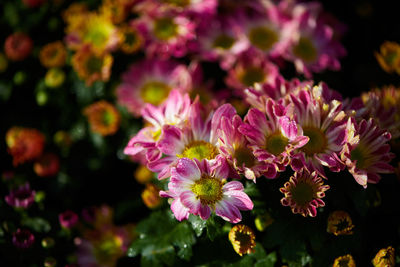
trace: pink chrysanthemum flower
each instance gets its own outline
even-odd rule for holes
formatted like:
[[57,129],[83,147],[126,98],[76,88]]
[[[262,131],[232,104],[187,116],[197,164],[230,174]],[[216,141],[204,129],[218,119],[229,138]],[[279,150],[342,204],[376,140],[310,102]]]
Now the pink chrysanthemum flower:
[[397,88],[391,85],[382,88],[378,88],[366,93],[361,94],[361,99],[365,107],[356,110],[356,118],[360,119],[363,118],[367,120],[370,118],[373,118],[380,128],[385,129],[390,132],[393,139],[400,137],[400,88]]
[[345,50],[339,42],[333,38],[334,33],[334,29],[315,18],[309,12],[305,12],[296,19],[292,21],[293,32],[291,34],[291,47],[284,56],[289,60],[293,61],[298,72],[302,73],[308,78],[312,77],[312,72],[320,72],[325,69],[338,70],[340,69],[340,63],[338,59],[346,54]]
[[237,56],[248,48],[245,38],[241,37],[236,28],[237,28],[235,19],[231,16],[228,16],[215,16],[208,21],[204,20],[200,22],[197,32],[196,52],[201,59],[209,61],[219,61],[221,68],[226,70],[230,68],[235,61]]
[[280,200],[283,206],[289,206],[294,214],[298,213],[305,217],[308,215],[312,217],[316,216],[318,207],[323,207],[326,205],[322,199],[325,195],[324,191],[325,192],[330,188],[329,185],[324,185],[322,180],[315,171],[311,173],[306,169],[303,169],[298,172],[295,172],[293,176],[291,176],[289,181],[284,184],[284,187],[280,188],[280,191],[286,196]]
[[201,105],[197,100],[192,105],[189,114],[188,123],[181,128],[171,125],[164,126],[159,140],[157,146],[160,151],[163,155],[158,159],[148,163],[149,170],[159,173],[159,179],[161,179],[169,177],[171,168],[175,166],[179,158],[185,158],[201,160],[205,159],[214,162],[219,153],[218,146],[218,131],[220,127],[222,117],[232,118],[236,113],[235,109],[230,104],[223,105],[213,113],[211,112],[205,119],[201,111]]
[[146,13],[133,23],[137,24],[137,28],[145,40],[145,52],[151,56],[158,56],[162,58],[169,58],[170,56],[177,57],[181,57],[185,56],[193,40],[195,39],[195,23],[187,18],[186,16],[174,14],[170,12],[155,12],[155,14],[150,14]]
[[16,232],[13,233],[12,241],[14,245],[15,246],[22,249],[26,249],[32,246],[35,240],[35,236],[27,229],[22,229],[18,228]]
[[246,138],[239,130],[240,126],[243,125],[242,119],[236,114],[231,120],[223,116],[221,123],[221,128],[219,136],[219,149],[222,156],[226,158],[228,162],[238,174],[243,174],[248,179],[255,181],[257,177],[260,177],[264,172],[268,172],[268,168],[270,165],[256,159],[253,153],[249,143]]
[[191,87],[191,82],[190,75],[187,70],[186,66],[179,64],[174,61],[168,61],[152,59],[138,62],[132,65],[122,76],[122,82],[118,87],[116,92],[119,104],[127,108],[130,113],[137,117],[141,115],[141,111],[147,102],[148,103],[157,106],[164,102],[172,89],[176,89],[182,92],[188,91]]
[[369,121],[363,120],[359,123],[350,120],[347,125],[348,137],[347,143],[345,144],[341,153],[341,158],[348,168],[349,171],[353,176],[357,182],[365,188],[367,187],[367,183],[377,183],[381,178],[378,173],[390,173],[394,171],[394,168],[388,164],[393,157],[394,159],[394,154],[390,153],[390,147],[387,143],[391,138],[390,132],[380,129],[373,119],[367,120]]
[[31,189],[29,183],[27,183],[17,188],[10,191],[9,195],[5,196],[5,200],[8,205],[18,208],[22,208],[26,209],[30,207],[34,202],[35,200],[35,196],[36,192],[32,190]]
[[291,94],[290,99],[294,107],[293,111],[293,115],[298,124],[302,127],[304,136],[309,137],[309,142],[304,146],[295,152],[291,159],[291,166],[296,172],[305,166],[310,171],[316,171],[321,176],[326,178],[323,166],[328,167],[331,171],[338,172],[342,170],[344,166],[338,156],[343,147],[346,140],[346,116],[342,109],[342,103],[336,100],[327,101],[332,96],[324,96],[323,87],[321,84],[312,88],[307,87],[301,90],[296,94]]
[[269,178],[276,178],[277,172],[284,171],[286,165],[289,164],[290,158],[292,151],[304,146],[308,142],[308,137],[303,136],[302,128],[297,125],[295,121],[290,119],[286,115],[286,111],[283,105],[275,103],[271,98],[266,101],[265,113],[257,109],[251,108],[245,118],[245,123],[239,127],[239,131],[246,137],[249,142],[256,159],[264,162],[264,166],[267,167],[263,174]]
[[147,13],[161,11],[171,11],[179,14],[190,15],[196,16],[196,15],[204,17],[209,16],[215,14],[217,6],[217,0],[204,0],[200,1],[196,0],[146,0],[136,6],[134,9],[143,13]]
[[225,80],[226,84],[232,88],[236,89],[236,94],[240,96],[244,96],[244,89],[248,87],[253,87],[257,84],[261,85],[268,84],[272,85],[280,74],[277,66],[268,60],[264,55],[254,51],[248,50],[240,55],[237,60],[233,68],[228,71],[228,75]]
[[282,20],[280,13],[276,6],[271,4],[272,5],[255,7],[259,9],[246,13],[240,10],[235,16],[239,22],[241,34],[243,34],[249,46],[253,49],[273,57],[281,56],[287,48],[289,44],[288,31],[289,27],[285,26],[289,23]]
[[237,181],[233,181],[225,183],[229,173],[229,166],[223,158],[219,158],[214,164],[210,164],[207,160],[199,161],[197,159],[191,160],[183,157],[172,170],[171,180],[168,185],[169,191],[164,191],[160,192],[161,196],[174,198],[171,208],[176,218],[181,221],[188,218],[189,214],[199,215],[203,220],[207,220],[210,216],[213,210],[215,214],[232,223],[236,223],[240,222],[242,218],[240,210],[251,210],[253,207],[253,203],[244,191],[243,185]]
[[164,125],[174,125],[179,127],[187,121],[189,113],[191,102],[188,94],[182,95],[178,90],[172,90],[167,99],[163,104],[158,107],[148,104],[142,109],[142,115],[147,125],[148,125],[139,131],[129,142],[124,151],[125,154],[133,156],[137,155],[141,155],[145,158],[144,162],[150,161],[159,158],[161,155],[156,146],[156,144],[160,137],[162,129]]

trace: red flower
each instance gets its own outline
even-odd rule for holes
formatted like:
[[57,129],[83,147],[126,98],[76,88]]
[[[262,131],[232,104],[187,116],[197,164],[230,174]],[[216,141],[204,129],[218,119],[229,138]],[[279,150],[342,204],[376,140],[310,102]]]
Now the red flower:
[[4,46],[5,53],[7,57],[8,58],[13,61],[21,61],[25,59],[31,52],[33,47],[33,42],[31,38],[27,35],[23,33],[16,33],[9,35],[6,40]]

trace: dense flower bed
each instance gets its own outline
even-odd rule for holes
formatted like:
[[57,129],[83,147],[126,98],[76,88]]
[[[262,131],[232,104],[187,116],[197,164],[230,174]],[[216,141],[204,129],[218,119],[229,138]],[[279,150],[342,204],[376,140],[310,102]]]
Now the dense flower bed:
[[400,185],[399,143],[400,133],[400,38],[391,6],[363,0],[344,9],[343,3],[322,4],[316,1],[274,0],[233,1],[229,0],[104,0],[100,1],[27,0],[17,1],[5,0],[0,5],[3,48],[0,52],[0,95],[2,118],[0,129],[4,140],[1,144],[0,255],[5,266],[204,266],[392,266],[400,263],[400,210],[397,204]]

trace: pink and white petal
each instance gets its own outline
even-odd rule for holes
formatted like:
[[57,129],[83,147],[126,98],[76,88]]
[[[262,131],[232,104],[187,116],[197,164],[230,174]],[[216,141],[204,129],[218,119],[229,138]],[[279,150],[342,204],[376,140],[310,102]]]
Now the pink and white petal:
[[241,210],[252,210],[254,206],[253,202],[251,200],[245,192],[239,191],[233,190],[235,191],[232,191],[224,192],[224,197],[223,199],[228,202],[239,208]]
[[184,145],[181,140],[182,133],[180,129],[174,126],[170,125],[165,125],[162,130],[162,133],[160,139],[157,143],[157,147],[159,148],[162,153],[169,155],[175,155],[182,151],[184,147]]
[[176,175],[180,176],[183,179],[188,179],[193,181],[196,180],[200,179],[201,175],[201,171],[199,167],[194,161],[187,158],[182,158],[180,159],[179,159],[177,164],[175,168],[176,172]]
[[192,213],[196,215],[198,215],[201,204],[199,199],[196,198],[195,194],[191,191],[185,191],[181,193],[179,197],[183,205],[189,209],[190,213]]
[[223,191],[226,192],[230,191],[235,190],[243,191],[244,189],[243,184],[240,182],[236,181],[232,181],[227,183],[223,186]]
[[181,221],[189,218],[189,208],[185,207],[182,203],[179,198],[177,198],[172,202],[171,207],[171,209],[173,213],[177,220]]
[[221,180],[226,179],[227,179],[230,172],[230,168],[229,165],[226,160],[223,156],[218,156],[215,162],[211,167],[210,165],[210,171],[213,175],[215,177]]

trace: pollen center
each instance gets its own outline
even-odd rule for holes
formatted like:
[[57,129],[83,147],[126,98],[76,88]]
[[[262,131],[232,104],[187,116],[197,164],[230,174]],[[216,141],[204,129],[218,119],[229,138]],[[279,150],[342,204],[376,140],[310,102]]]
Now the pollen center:
[[267,27],[263,26],[259,26],[254,28],[250,30],[249,35],[249,39],[252,45],[253,45],[262,50],[266,51],[271,49],[274,44],[278,41],[278,34],[273,30]]
[[154,28],[154,35],[159,39],[165,41],[175,37],[178,32],[178,27],[174,22],[172,18],[165,17],[167,18],[161,18],[155,21]]
[[280,132],[277,132],[267,137],[266,144],[266,150],[270,153],[276,156],[277,155],[281,154],[285,149],[288,144],[288,139],[281,134]]
[[314,127],[304,127],[303,129],[304,135],[309,137],[309,141],[308,142],[302,149],[305,153],[306,155],[311,156],[315,154],[322,153],[324,152],[327,147],[327,139],[323,131],[318,128]]
[[300,58],[306,62],[313,62],[316,60],[317,56],[317,50],[315,46],[312,41],[308,38],[304,37],[301,37],[297,45],[294,46],[293,51],[294,55]]
[[85,36],[84,35],[84,40],[91,43],[95,46],[99,48],[103,48],[105,46],[113,32],[113,28],[112,24],[104,22],[99,18],[97,19],[93,19],[88,27],[88,30]]
[[254,86],[255,83],[260,83],[265,81],[266,77],[266,75],[261,68],[256,67],[252,67],[245,70],[244,71],[241,75],[240,79],[243,84],[247,86]]
[[147,103],[150,103],[157,106],[158,105],[166,99],[171,89],[168,85],[162,82],[154,81],[153,82],[149,82],[144,84],[141,89],[141,96],[143,100]]
[[243,163],[246,167],[250,168],[254,166],[256,162],[255,159],[255,158],[252,152],[249,148],[245,147],[240,147],[236,149],[235,148],[234,157],[237,161],[238,166],[243,166]]
[[228,49],[232,47],[235,41],[235,39],[234,38],[230,36],[225,34],[220,34],[222,35],[217,36],[214,41],[212,46],[215,48],[226,49]]
[[223,187],[222,183],[219,179],[205,175],[204,175],[200,178],[201,179],[196,181],[194,185],[191,187],[192,191],[200,201],[203,205],[212,205],[216,203],[218,201],[222,199],[222,187]]
[[305,182],[300,181],[296,186],[292,187],[291,192],[293,200],[295,201],[297,205],[302,206],[306,206],[314,197],[314,191],[312,185],[309,184]]
[[351,160],[353,161],[357,161],[356,166],[359,169],[363,169],[368,168],[371,164],[370,160],[370,156],[369,154],[363,146],[363,145],[359,144],[356,148],[351,151]]
[[215,158],[217,156],[218,152],[217,148],[210,143],[209,142],[201,141],[193,141],[193,142],[186,146],[182,154],[177,156],[182,158],[186,158],[193,159],[195,158],[201,161],[201,160],[206,159],[210,160]]

